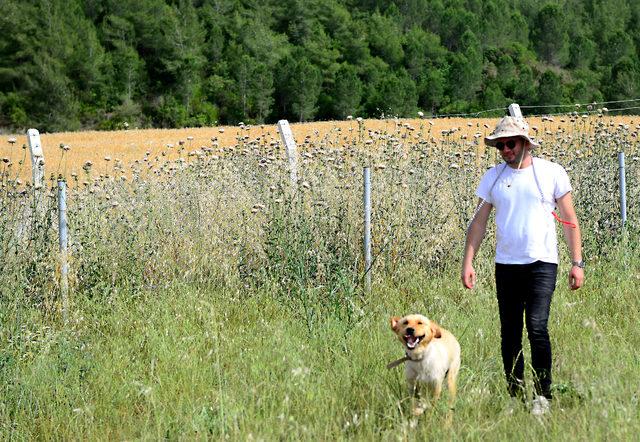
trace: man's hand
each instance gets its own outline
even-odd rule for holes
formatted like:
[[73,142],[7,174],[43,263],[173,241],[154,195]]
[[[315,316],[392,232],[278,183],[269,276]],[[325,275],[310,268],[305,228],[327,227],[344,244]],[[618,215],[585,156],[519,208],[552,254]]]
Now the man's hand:
[[572,291],[578,289],[583,286],[584,280],[584,270],[577,266],[572,266],[569,275],[569,285]]
[[476,283],[476,273],[472,265],[473,259],[483,239],[486,229],[487,221],[493,206],[489,203],[480,198],[473,218],[470,223],[467,233],[464,252],[463,263],[461,273],[461,279],[465,288],[470,289],[474,287]]
[[476,274],[472,264],[463,265],[461,273],[461,279],[463,284],[467,289],[471,289],[475,286],[476,282]]

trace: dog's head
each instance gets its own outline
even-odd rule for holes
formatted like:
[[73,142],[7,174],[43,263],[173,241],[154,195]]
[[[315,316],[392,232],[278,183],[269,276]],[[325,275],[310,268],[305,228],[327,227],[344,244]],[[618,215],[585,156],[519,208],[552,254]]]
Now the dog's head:
[[408,354],[421,353],[433,339],[440,338],[442,333],[441,328],[433,321],[422,315],[416,314],[412,314],[404,317],[391,317],[391,327],[405,348],[405,350]]

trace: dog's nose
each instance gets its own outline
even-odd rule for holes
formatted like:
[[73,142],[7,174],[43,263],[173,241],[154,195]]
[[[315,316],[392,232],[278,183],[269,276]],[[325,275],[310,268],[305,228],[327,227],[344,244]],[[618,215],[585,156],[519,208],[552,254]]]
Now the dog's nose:
[[410,327],[406,329],[406,334],[411,335],[415,334],[414,333],[414,329]]

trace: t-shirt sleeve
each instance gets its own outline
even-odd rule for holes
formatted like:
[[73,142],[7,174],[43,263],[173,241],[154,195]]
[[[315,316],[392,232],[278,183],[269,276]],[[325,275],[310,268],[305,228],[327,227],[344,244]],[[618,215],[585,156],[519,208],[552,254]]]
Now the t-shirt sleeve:
[[572,190],[569,177],[565,169],[559,165],[558,165],[556,174],[555,175],[554,198],[556,200]]
[[476,195],[480,198],[491,204],[493,204],[491,197],[491,188],[496,180],[498,172],[497,167],[493,167],[486,172],[482,178],[476,190]]

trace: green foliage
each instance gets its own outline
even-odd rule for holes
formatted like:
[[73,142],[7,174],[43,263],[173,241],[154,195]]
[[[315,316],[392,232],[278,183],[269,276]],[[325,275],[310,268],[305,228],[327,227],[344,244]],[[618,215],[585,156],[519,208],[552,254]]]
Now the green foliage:
[[348,64],[343,64],[337,72],[334,84],[331,89],[332,107],[332,114],[343,120],[348,116],[356,114],[359,109],[359,106],[362,99],[363,87],[357,72],[357,68]]
[[320,69],[312,64],[309,60],[303,57],[300,58],[288,57],[285,62],[281,67],[280,88],[280,92],[284,106],[285,113],[292,116],[295,121],[307,121],[313,118],[317,110],[317,105],[322,83],[322,77]]
[[[547,70],[542,75],[539,82],[537,94],[538,100],[538,104],[545,106],[555,104],[564,104],[564,95],[562,81],[561,77],[558,74],[551,70]],[[548,112],[555,112],[555,108],[548,108]]]
[[[0,129],[19,130],[32,126],[44,130],[72,130],[82,128],[115,128],[123,118],[131,118],[130,124],[160,127],[219,123],[272,122],[285,117],[300,120],[341,118],[356,111],[365,117],[380,115],[380,102],[391,102],[394,111],[409,114],[416,108],[410,82],[405,81],[405,71],[415,86],[419,106],[437,114],[453,109],[465,113],[506,98],[528,106],[540,102],[537,92],[546,70],[553,67],[560,77],[565,100],[577,102],[590,95],[604,100],[633,99],[636,79],[629,69],[611,70],[623,60],[639,61],[640,33],[640,8],[634,0],[558,1],[455,0],[350,1],[336,0],[242,2],[235,0],[200,1],[184,0],[46,0],[4,0],[0,22]],[[311,75],[306,93],[291,79],[295,68]],[[385,75],[400,86],[398,97],[379,77]],[[345,64],[357,68],[347,76],[342,71]],[[409,99],[407,106],[399,106],[397,100]]]
[[538,54],[543,61],[556,66],[562,66],[567,62],[569,40],[568,35],[568,25],[565,14],[560,5],[553,3],[546,3],[537,14],[532,31],[533,35],[534,46]]
[[376,115],[383,118],[389,116],[414,115],[416,111],[418,99],[417,87],[406,71],[400,71],[397,76],[393,71],[382,76],[378,82],[374,83],[374,88],[367,98],[365,106],[369,114]]

